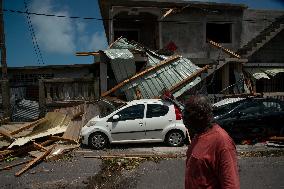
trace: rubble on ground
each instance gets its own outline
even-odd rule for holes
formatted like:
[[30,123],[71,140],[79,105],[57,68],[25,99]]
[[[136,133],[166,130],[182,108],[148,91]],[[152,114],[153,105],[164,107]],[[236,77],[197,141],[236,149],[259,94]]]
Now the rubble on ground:
[[1,170],[5,170],[10,169],[15,166],[19,166],[24,164],[23,168],[14,175],[19,176],[32,167],[44,160],[55,160],[61,157],[66,153],[79,147],[80,131],[83,125],[87,123],[91,118],[100,114],[99,103],[85,103],[77,106],[67,107],[56,109],[52,112],[48,112],[44,117],[32,122],[8,122],[6,118],[1,124],[0,129],[0,161],[11,161],[21,156],[31,156],[33,159],[15,164],[11,163],[10,165],[0,169]]

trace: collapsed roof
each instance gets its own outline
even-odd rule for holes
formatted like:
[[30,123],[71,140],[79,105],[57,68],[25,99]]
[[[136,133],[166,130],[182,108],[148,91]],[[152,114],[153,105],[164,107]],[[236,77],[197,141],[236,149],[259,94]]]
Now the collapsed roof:
[[[206,67],[202,69],[194,64],[188,59],[181,56],[161,56],[141,45],[135,42],[128,42],[125,38],[120,38],[112,44],[111,44],[109,49],[103,51],[104,53],[110,60],[111,67],[114,73],[116,80],[119,84],[102,95],[102,96],[106,96],[118,90],[124,93],[128,101],[140,98],[155,98],[160,96],[164,90],[168,90],[172,92],[175,97],[178,97],[201,81],[201,77],[199,75],[208,69]],[[147,62],[143,71],[136,73],[135,62],[133,52],[144,52],[147,58]]]

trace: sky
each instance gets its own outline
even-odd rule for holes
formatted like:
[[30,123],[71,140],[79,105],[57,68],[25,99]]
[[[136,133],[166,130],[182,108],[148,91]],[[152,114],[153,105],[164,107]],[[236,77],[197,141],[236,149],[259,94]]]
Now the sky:
[[[29,20],[26,14],[14,13],[5,10],[4,14],[5,34],[7,57],[7,63],[8,67],[36,66],[49,65],[84,64],[89,64],[93,62],[93,57],[79,57],[75,55],[76,52],[95,51],[107,48],[107,42],[102,20],[73,19],[31,15]],[[100,12],[97,0],[9,0],[4,0],[3,9],[21,11],[26,11],[25,2],[29,11],[30,12],[70,16],[101,18]],[[249,8],[262,9],[271,9],[284,10],[284,0],[212,0],[214,2],[237,3],[246,4]],[[205,1],[211,1],[209,0],[202,0]]]

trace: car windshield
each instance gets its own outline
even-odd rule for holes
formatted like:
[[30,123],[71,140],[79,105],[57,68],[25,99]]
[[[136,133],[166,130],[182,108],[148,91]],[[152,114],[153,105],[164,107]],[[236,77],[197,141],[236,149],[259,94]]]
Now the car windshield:
[[126,105],[128,104],[123,104],[119,106],[118,106],[113,109],[107,108],[101,112],[102,113],[98,116],[101,118],[103,118],[109,115],[113,112],[121,108]]

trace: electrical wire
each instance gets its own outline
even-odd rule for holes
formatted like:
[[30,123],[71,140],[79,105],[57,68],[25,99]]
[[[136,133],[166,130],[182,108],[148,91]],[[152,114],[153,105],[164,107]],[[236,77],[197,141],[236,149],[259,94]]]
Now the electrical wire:
[[[42,54],[37,41],[37,37],[36,37],[34,29],[32,24],[30,15],[28,14],[26,14],[28,25],[28,26],[32,39],[33,46],[35,53],[36,54],[38,63],[41,64],[41,63],[44,64],[44,62]],[[26,0],[24,0],[24,3],[26,11],[26,12],[30,11],[28,9],[28,6]]]
[[[182,20],[162,20],[144,19],[138,19],[134,18],[126,19],[118,18],[108,19],[92,17],[88,17],[72,16],[60,15],[44,13],[33,12],[27,11],[23,11],[11,9],[3,9],[4,12],[16,13],[21,14],[34,15],[38,16],[55,17],[59,18],[78,19],[90,20],[101,21],[114,21],[127,22],[131,21],[140,22],[146,21],[153,22],[176,23],[184,24],[189,23],[199,23],[199,21],[186,20],[180,21]],[[241,21],[249,22],[253,23],[257,23],[259,21],[267,21],[271,22],[275,20],[273,19],[261,18],[263,19],[242,19]],[[214,21],[217,22],[219,21]]]

